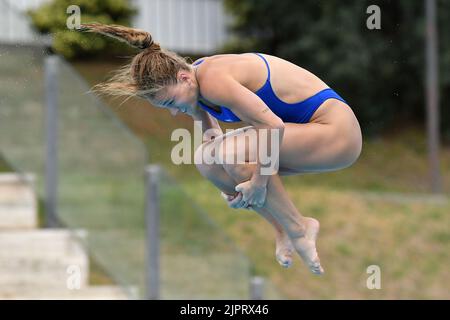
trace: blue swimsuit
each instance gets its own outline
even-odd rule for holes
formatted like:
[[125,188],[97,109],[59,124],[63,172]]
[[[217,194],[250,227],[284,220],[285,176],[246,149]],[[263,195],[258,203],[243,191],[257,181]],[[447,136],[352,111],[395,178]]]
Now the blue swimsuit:
[[[315,112],[320,106],[325,101],[332,98],[339,100],[347,104],[345,100],[341,97],[333,90],[329,88],[323,90],[301,102],[295,103],[285,103],[277,97],[272,88],[270,81],[270,69],[267,61],[260,53],[255,53],[263,59],[268,69],[268,76],[265,83],[255,94],[260,97],[271,110],[275,114],[285,122],[302,123],[307,123]],[[241,121],[231,110],[223,106],[220,107],[221,112],[218,112],[200,101],[198,101],[200,106],[214,117],[225,122],[237,122]],[[193,65],[197,65],[204,61],[203,59]]]

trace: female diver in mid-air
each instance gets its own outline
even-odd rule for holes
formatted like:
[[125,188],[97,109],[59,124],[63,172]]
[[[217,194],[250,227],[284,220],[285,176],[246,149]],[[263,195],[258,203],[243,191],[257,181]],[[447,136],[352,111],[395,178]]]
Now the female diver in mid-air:
[[[362,138],[360,126],[352,110],[344,100],[315,75],[296,65],[272,55],[256,53],[228,54],[209,56],[190,64],[183,58],[172,52],[161,48],[146,31],[113,25],[83,24],[79,30],[99,33],[118,39],[142,50],[132,61],[107,82],[97,85],[97,89],[106,94],[136,96],[146,99],[156,106],[169,109],[173,115],[180,111],[201,122],[202,131],[215,132],[215,134],[205,134],[204,142],[195,152],[196,165],[201,174],[221,190],[230,207],[253,209],[270,222],[276,231],[276,259],[284,267],[291,266],[294,249],[314,274],[323,274],[323,270],[316,249],[316,240],[319,230],[319,223],[316,219],[303,216],[296,208],[286,192],[280,176],[331,171],[349,167],[358,159],[362,148]],[[277,170],[271,174],[262,174],[263,165],[258,149],[264,143],[273,143],[271,134],[256,135],[257,143],[250,146],[243,142],[252,137],[248,132],[263,129],[278,130]],[[221,163],[203,161],[205,154],[214,154],[213,150],[221,150],[224,159],[245,158],[245,162],[226,161]],[[242,121],[249,125],[226,134],[222,132],[217,120],[228,122]]]

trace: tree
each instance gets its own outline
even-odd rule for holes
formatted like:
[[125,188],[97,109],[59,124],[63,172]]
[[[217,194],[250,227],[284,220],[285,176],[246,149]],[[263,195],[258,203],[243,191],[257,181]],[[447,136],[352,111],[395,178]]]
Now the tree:
[[128,0],[54,0],[44,4],[37,9],[29,12],[34,26],[42,33],[50,33],[54,36],[53,43],[54,50],[69,58],[81,57],[97,53],[114,52],[121,48],[123,54],[124,45],[117,42],[109,41],[105,38],[88,34],[82,34],[73,30],[68,29],[66,23],[68,17],[67,8],[72,5],[78,5],[81,11],[81,23],[94,22],[109,24],[129,25],[131,17],[135,14],[135,9],[132,8]]

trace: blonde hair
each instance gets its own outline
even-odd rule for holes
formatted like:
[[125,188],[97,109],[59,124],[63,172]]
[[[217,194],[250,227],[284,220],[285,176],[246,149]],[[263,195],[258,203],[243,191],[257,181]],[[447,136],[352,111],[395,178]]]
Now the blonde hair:
[[136,96],[144,98],[156,99],[156,94],[167,86],[176,84],[178,71],[181,70],[191,71],[191,66],[186,60],[175,53],[164,49],[157,43],[153,39],[150,33],[143,30],[126,27],[118,25],[106,25],[95,23],[90,24],[81,24],[80,31],[99,33],[119,40],[143,51],[135,55],[130,63],[117,70],[112,78],[107,81],[94,86],[93,91],[102,94],[118,96]]

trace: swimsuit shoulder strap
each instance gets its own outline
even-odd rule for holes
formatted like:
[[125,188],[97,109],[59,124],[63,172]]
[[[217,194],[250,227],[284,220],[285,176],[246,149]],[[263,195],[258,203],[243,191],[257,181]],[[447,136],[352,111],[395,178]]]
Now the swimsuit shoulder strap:
[[264,57],[264,56],[259,53],[254,53],[257,55],[261,57],[264,61],[267,67],[268,72],[268,76],[266,81],[270,81],[270,69],[269,65],[267,61]]

